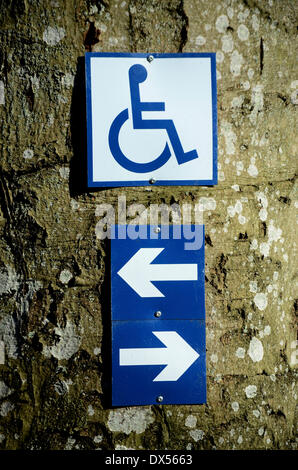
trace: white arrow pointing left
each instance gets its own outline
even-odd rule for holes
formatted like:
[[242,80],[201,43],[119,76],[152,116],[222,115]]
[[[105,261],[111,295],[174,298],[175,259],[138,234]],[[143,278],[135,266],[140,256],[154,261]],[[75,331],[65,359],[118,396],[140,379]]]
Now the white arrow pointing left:
[[166,367],[155,377],[153,381],[177,381],[195,361],[200,355],[175,331],[153,331],[152,333],[167,347],[161,348],[143,348],[119,349],[119,362],[120,366],[153,365],[166,365]]
[[196,281],[198,278],[198,271],[197,264],[151,264],[155,259],[165,248],[140,248],[117,273],[140,297],[164,297],[163,293],[153,285],[151,281]]

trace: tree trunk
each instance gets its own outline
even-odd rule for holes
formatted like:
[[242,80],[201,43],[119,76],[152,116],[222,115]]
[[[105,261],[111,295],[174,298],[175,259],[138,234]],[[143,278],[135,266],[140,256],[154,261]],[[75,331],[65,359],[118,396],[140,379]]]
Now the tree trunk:
[[[0,7],[1,210],[0,215],[0,449],[294,449],[295,374],[297,344],[294,289],[296,234],[294,224],[297,148],[295,112],[298,84],[295,74],[297,55],[294,45],[296,38],[297,3],[287,0],[207,0],[2,0]],[[97,238],[98,206],[104,202],[116,207],[120,195],[126,195],[127,204],[193,204],[200,203],[204,210],[205,237],[207,374],[207,405],[146,406],[111,409],[110,402],[110,353],[109,240]],[[86,185],[86,133],[84,63],[84,51],[129,52],[217,52],[219,185],[211,187],[147,187],[89,190]]]

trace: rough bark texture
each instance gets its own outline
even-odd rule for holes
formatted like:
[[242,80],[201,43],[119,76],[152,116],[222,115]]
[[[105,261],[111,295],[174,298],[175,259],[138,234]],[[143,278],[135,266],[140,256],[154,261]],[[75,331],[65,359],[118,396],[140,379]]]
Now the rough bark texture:
[[[0,449],[295,449],[295,368],[297,361],[295,283],[295,171],[297,160],[296,113],[298,82],[294,73],[297,57],[297,3],[290,0],[100,0],[2,0],[0,7],[0,92],[1,132],[0,291],[1,299],[0,324]],[[103,202],[117,204],[117,197],[125,193],[128,203],[193,203],[199,201],[205,204],[204,221],[206,229],[206,311],[208,404],[199,406],[154,406],[109,409],[109,326],[110,318],[108,266],[108,242],[96,238],[96,206]],[[219,183],[216,187],[122,188],[89,192],[85,185],[84,51],[183,52],[216,51],[218,73]]]

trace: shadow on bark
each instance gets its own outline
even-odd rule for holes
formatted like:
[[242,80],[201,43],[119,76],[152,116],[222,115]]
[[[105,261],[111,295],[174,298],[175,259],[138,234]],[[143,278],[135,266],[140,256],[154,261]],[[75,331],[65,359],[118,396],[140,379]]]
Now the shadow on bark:
[[74,197],[88,192],[87,179],[87,137],[86,114],[86,102],[85,79],[85,57],[78,57],[77,66],[73,89],[70,115],[71,135],[71,141],[73,153],[73,156],[70,162],[70,171],[69,184],[70,196]]
[[102,396],[102,405],[104,409],[110,409],[112,406],[112,329],[111,306],[111,241],[107,239],[104,242],[104,248],[106,256],[104,281],[103,282],[100,289],[100,298],[102,322],[102,327],[103,331],[102,336],[101,352],[102,364],[102,378],[101,382],[103,395]]
[[[91,191],[87,184],[87,136],[86,113],[85,65],[85,57],[78,57],[77,66],[72,97],[70,123],[71,121],[71,141],[73,152],[73,156],[70,162],[70,169],[69,186],[70,196],[74,197],[88,193]],[[101,371],[102,392],[101,401],[104,409],[111,408],[111,388],[112,374],[111,365],[112,361],[111,354],[111,288],[110,257],[110,240],[105,240],[104,245],[104,251],[106,255],[107,262],[105,264],[106,270],[104,280],[100,287],[99,296],[99,300],[101,308],[103,335],[101,352],[102,364],[99,368],[99,374]],[[105,188],[93,188],[91,192],[105,190]]]

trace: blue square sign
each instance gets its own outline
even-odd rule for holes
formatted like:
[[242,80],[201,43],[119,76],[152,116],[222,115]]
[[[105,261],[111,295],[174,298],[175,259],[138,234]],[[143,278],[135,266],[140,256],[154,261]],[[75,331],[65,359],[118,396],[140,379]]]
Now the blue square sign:
[[[204,289],[205,283],[204,260],[204,225],[180,225],[174,226],[160,226],[157,234],[147,226],[140,226],[139,233],[147,239],[123,239],[115,238],[112,242],[111,264],[112,284],[112,320],[151,320],[153,315],[157,311],[162,311],[162,319],[205,319],[205,300]],[[189,240],[190,235],[195,239],[192,244]],[[118,232],[122,233],[121,226]],[[119,233],[115,233],[116,238]]]
[[200,404],[206,402],[205,327],[203,320],[166,320],[156,319],[151,321],[134,321],[130,322],[122,321],[112,322],[112,405],[117,406],[124,406],[156,404]]
[[[111,229],[113,234],[111,255],[112,313],[112,403],[116,406],[121,406],[152,404],[197,404],[206,402],[205,328],[204,261],[204,225],[139,226],[139,238],[129,239],[129,226],[116,226]],[[193,239],[190,244],[191,234]]]
[[87,138],[88,142],[88,187],[104,186],[171,185],[217,185],[217,109],[216,86],[216,64],[215,53],[152,54],[134,53],[86,53]]

